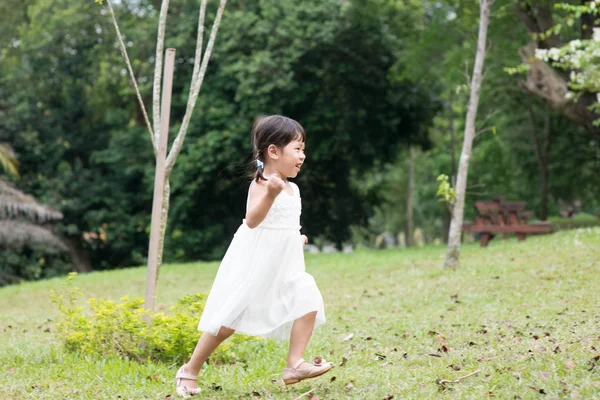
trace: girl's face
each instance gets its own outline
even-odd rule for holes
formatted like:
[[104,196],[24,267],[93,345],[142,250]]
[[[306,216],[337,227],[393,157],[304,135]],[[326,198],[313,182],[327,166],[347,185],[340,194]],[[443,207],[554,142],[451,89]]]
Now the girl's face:
[[277,149],[278,157],[274,161],[274,166],[280,174],[281,173],[284,177],[293,178],[297,176],[306,157],[304,152],[305,146],[304,141],[296,139],[292,141],[282,149]]

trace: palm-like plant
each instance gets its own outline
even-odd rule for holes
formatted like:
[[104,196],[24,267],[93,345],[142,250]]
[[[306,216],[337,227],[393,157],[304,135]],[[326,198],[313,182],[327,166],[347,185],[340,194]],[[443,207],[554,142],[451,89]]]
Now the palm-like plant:
[[[36,248],[47,248],[66,251],[68,247],[48,228],[42,225],[46,222],[63,218],[62,213],[40,203],[35,198],[24,193],[8,182],[0,178],[0,248],[19,248],[25,245]],[[10,146],[0,143],[0,168],[13,177],[18,177],[18,163]]]

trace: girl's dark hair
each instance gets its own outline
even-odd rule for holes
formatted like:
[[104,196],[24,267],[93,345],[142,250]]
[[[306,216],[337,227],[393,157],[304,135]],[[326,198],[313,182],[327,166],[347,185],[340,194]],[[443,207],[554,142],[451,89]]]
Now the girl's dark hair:
[[254,179],[257,183],[261,180],[268,180],[263,176],[264,166],[260,168],[257,167],[257,161],[262,163],[266,162],[268,147],[272,144],[279,148],[283,148],[295,139],[306,142],[306,134],[303,127],[296,121],[290,118],[279,115],[271,115],[257,118],[254,123],[251,136],[253,151],[253,157],[252,164],[256,171]]

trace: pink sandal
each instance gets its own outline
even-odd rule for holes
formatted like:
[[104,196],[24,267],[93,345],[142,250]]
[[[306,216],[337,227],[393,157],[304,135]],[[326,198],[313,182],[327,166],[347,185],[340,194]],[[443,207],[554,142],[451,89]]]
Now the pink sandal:
[[177,371],[176,376],[176,393],[184,398],[189,398],[201,392],[201,388],[188,388],[183,384],[183,380],[192,380],[196,381],[198,377],[190,374],[185,371],[185,364]]
[[284,382],[287,385],[294,384],[306,379],[314,378],[323,374],[332,369],[333,365],[332,363],[326,361],[320,357],[316,357],[312,362],[312,364],[307,363],[304,359],[300,359],[293,368],[284,368],[282,374]]

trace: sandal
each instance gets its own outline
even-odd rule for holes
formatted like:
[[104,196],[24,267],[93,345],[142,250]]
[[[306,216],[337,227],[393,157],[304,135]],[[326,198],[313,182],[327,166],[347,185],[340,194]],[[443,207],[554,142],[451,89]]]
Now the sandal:
[[192,380],[196,381],[198,377],[190,374],[185,371],[185,364],[177,371],[176,376],[176,391],[177,395],[181,396],[184,398],[189,398],[201,392],[201,388],[188,388],[183,384],[183,380]]
[[322,357],[316,357],[312,362],[312,364],[307,363],[304,359],[300,359],[293,368],[284,368],[282,374],[284,383],[288,385],[297,383],[303,380],[313,378],[321,375],[327,372],[333,368],[333,364],[324,360]]

